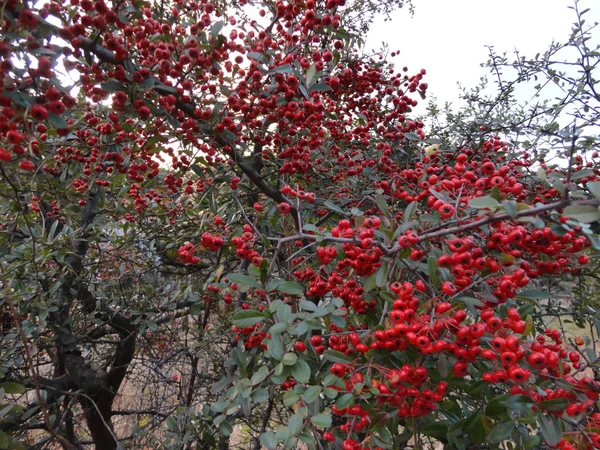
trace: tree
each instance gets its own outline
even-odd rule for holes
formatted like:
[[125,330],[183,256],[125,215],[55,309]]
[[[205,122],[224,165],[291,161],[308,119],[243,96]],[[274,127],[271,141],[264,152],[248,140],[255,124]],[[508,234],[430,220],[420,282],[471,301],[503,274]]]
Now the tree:
[[[241,424],[252,448],[293,448],[300,439],[310,448],[400,448],[438,443],[448,449],[501,448],[507,440],[519,448],[600,446],[596,405],[600,384],[587,374],[600,361],[592,349],[568,348],[560,331],[546,328],[540,312],[548,295],[542,280],[580,276],[596,246],[599,197],[596,139],[579,135],[591,122],[578,122],[561,135],[557,127],[537,128],[536,113],[510,109],[510,90],[502,89],[497,101],[475,100],[457,115],[449,111],[443,122],[434,107],[428,120],[442,125],[425,133],[425,119],[411,118],[412,109],[426,92],[425,70],[394,69],[395,52],[361,53],[359,43],[375,12],[388,13],[402,1],[164,2],[84,0],[31,4],[10,0],[2,7],[0,152],[2,184],[2,314],[0,448],[194,448],[228,448],[234,425]],[[565,100],[568,106],[584,100],[579,114],[595,111],[598,50],[587,47],[589,33],[578,12],[579,27],[569,43],[582,51],[580,78],[561,77],[578,89]],[[534,136],[567,136],[567,164],[551,166],[541,144],[515,140],[522,129]],[[519,62],[520,77],[558,76],[547,55],[543,61]],[[565,104],[545,105],[555,115]]]

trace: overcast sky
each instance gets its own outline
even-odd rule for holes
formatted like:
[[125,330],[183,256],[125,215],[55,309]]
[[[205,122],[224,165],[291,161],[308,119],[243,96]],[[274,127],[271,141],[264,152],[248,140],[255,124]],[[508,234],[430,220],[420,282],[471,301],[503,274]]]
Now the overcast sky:
[[[407,9],[396,11],[392,21],[377,20],[367,40],[367,47],[379,48],[382,41],[389,42],[391,50],[401,49],[401,55],[395,59],[399,66],[409,66],[409,73],[414,73],[423,67],[428,71],[425,80],[429,85],[429,96],[434,95],[441,101],[454,101],[458,92],[457,81],[467,87],[474,86],[486,70],[479,66],[488,59],[487,45],[493,45],[498,53],[507,52],[512,62],[512,52],[517,48],[522,55],[533,57],[537,52],[544,52],[553,40],[563,41],[567,39],[576,16],[568,7],[573,5],[573,0],[413,0],[416,12],[412,18]],[[580,0],[579,10],[596,5],[584,17],[588,23],[600,22],[600,0]],[[600,29],[596,29],[596,37],[600,39]]]

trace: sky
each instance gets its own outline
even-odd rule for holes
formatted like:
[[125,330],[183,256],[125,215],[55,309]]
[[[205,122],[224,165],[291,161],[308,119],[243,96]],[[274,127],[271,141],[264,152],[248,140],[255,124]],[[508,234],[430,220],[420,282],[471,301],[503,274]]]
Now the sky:
[[[383,41],[389,43],[391,50],[400,50],[400,56],[394,59],[399,67],[407,66],[410,73],[415,73],[423,67],[427,72],[425,79],[429,86],[428,97],[435,96],[441,101],[457,101],[459,92],[457,82],[466,87],[475,86],[488,69],[481,68],[480,64],[488,61],[488,49],[484,46],[493,45],[497,53],[506,52],[512,62],[515,48],[523,55],[533,57],[536,53],[545,51],[553,40],[564,41],[569,37],[572,25],[576,17],[575,12],[567,7],[574,5],[572,0],[414,0],[415,12],[412,18],[407,8],[396,11],[389,22],[384,22],[382,18],[376,20],[367,39],[367,48],[379,48]],[[579,0],[579,10],[595,5],[584,17],[588,23],[600,22],[600,0]],[[600,27],[595,35],[600,38]]]

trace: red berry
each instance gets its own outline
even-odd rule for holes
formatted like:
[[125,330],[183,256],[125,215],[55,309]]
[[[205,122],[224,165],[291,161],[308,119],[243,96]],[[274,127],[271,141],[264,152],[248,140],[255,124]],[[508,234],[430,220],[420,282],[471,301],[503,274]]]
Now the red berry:
[[5,149],[0,147],[0,161],[6,162],[10,162],[12,159],[12,154],[8,151]]
[[28,160],[21,160],[19,163],[19,168],[22,170],[27,171],[31,171],[35,169],[35,167],[34,163]]
[[288,203],[284,202],[283,202],[278,205],[278,209],[280,213],[285,214],[289,213],[291,209],[290,205]]
[[298,352],[302,352],[306,351],[307,346],[303,343],[305,342],[297,341],[294,346],[295,346],[295,348]]

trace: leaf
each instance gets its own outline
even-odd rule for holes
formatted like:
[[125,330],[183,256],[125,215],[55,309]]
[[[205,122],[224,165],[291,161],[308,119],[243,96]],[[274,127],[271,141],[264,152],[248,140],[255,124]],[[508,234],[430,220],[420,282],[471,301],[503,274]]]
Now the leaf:
[[494,198],[490,196],[485,196],[481,197],[472,198],[469,202],[469,206],[473,208],[479,209],[488,208],[496,208],[502,205]]
[[323,354],[323,359],[326,360],[336,363],[346,364],[353,361],[350,357],[339,351],[335,350],[327,349]]
[[56,114],[50,113],[47,118],[50,123],[56,128],[59,129],[63,129],[68,128],[68,125],[66,121],[63,117]]
[[427,425],[422,428],[421,431],[424,435],[429,436],[436,438],[445,438],[448,432],[448,428],[449,428],[447,424],[437,423],[432,423],[434,424]]
[[598,199],[600,199],[600,182],[588,182],[587,185],[586,185],[590,192]]
[[247,275],[239,273],[228,274],[227,277],[231,282],[237,283],[240,287],[244,287],[248,288],[251,287],[261,289],[262,287],[259,282],[255,279]]
[[415,133],[410,132],[404,134],[404,137],[409,140],[416,141],[420,140],[420,137]]
[[254,391],[251,395],[251,399],[256,403],[262,403],[266,402],[269,398],[269,393],[266,389],[262,388]]
[[317,305],[316,305],[312,302],[304,299],[299,302],[299,304],[300,308],[305,311],[313,312],[317,309]]
[[540,426],[540,430],[543,437],[546,442],[549,446],[556,446],[560,442],[562,435],[562,431],[560,427],[560,423],[556,417],[549,415],[544,415],[538,412],[538,421]]
[[384,197],[380,194],[376,194],[375,198],[378,209],[387,217],[388,217],[389,219],[390,215],[388,204]]
[[269,71],[268,74],[287,73],[287,74],[292,73],[294,72],[294,68],[292,65],[288,64],[284,64],[279,66],[278,66]]
[[247,55],[248,58],[256,60],[260,62],[264,62],[266,61],[264,55],[260,53],[256,52],[248,52]]
[[151,147],[162,140],[163,136],[159,134],[158,134],[154,136],[145,141],[144,146],[143,144],[142,149],[146,149]]
[[538,407],[545,410],[550,411],[560,411],[565,410],[569,403],[567,399],[563,397],[559,397],[552,399],[543,401],[538,403]]
[[260,435],[260,443],[269,450],[275,450],[277,447],[278,441],[274,432],[270,431],[266,431]]
[[267,376],[269,371],[268,368],[269,367],[262,365],[257,372],[255,372],[251,379],[251,384],[253,385],[257,385],[263,381]]
[[125,91],[126,91],[126,88],[120,83],[114,80],[111,80],[106,82],[101,85],[101,89],[108,92]]
[[332,422],[332,416],[329,414],[322,413],[311,417],[311,422],[316,426],[322,428],[328,428],[331,426]]
[[430,255],[428,258],[428,273],[431,283],[436,287],[439,283],[439,267],[436,256]]
[[318,398],[321,391],[321,387],[319,386],[311,386],[303,393],[302,397],[306,403],[311,403],[315,401]]
[[311,371],[310,367],[306,361],[300,358],[292,368],[292,376],[300,383],[306,383],[310,380]]
[[283,345],[281,341],[280,341],[278,337],[273,338],[275,339],[270,339],[268,343],[267,344],[267,349],[272,358],[278,361],[282,360],[284,350],[283,349]]
[[300,413],[296,413],[289,419],[288,423],[288,427],[290,434],[295,435],[297,435],[302,430],[303,426],[304,418]]
[[377,273],[376,273],[369,275],[365,280],[363,284],[363,288],[365,292],[369,292],[373,290],[376,286]]
[[498,424],[489,434],[487,437],[487,441],[494,443],[499,443],[507,439],[512,433],[514,429],[515,425],[512,421],[502,423]]
[[329,209],[343,215],[346,215],[347,213],[337,205],[333,202],[330,200],[325,200],[324,202],[324,206],[325,206]]
[[292,352],[287,352],[289,353],[284,354],[281,360],[281,362],[285,365],[292,366],[297,362],[298,358],[296,354]]
[[277,316],[280,321],[287,324],[291,323],[293,319],[293,316],[291,306],[285,303],[281,303],[277,308]]
[[313,62],[306,72],[305,81],[306,86],[310,86],[312,79],[316,73],[316,67],[314,63]]
[[264,313],[254,310],[242,310],[235,314],[233,318],[233,325],[242,328],[252,326],[260,322],[265,319]]
[[8,394],[21,394],[26,392],[26,388],[21,384],[16,382],[11,381],[7,381],[7,382],[0,383],[0,389],[4,389],[4,392]]
[[310,93],[311,92],[318,91],[329,91],[333,89],[328,85],[324,83],[318,83],[313,85],[309,88]]
[[279,334],[287,330],[288,326],[288,324],[280,322],[275,324],[269,329],[269,334],[270,334],[274,335]]
[[344,409],[346,408],[352,404],[354,400],[354,395],[351,393],[346,393],[337,399],[336,403],[336,407],[340,409]]
[[292,295],[304,295],[304,289],[302,285],[296,282],[292,281],[287,281],[277,285],[276,289],[281,292]]
[[530,290],[525,290],[517,293],[517,297],[531,299],[537,299],[541,300],[545,299],[549,299],[551,296],[548,292],[540,290],[534,289],[528,289]]
[[285,407],[290,407],[297,402],[300,398],[300,394],[294,391],[287,391],[284,395],[283,399],[283,403]]
[[389,270],[388,262],[384,262],[381,267],[380,267],[376,273],[376,277],[375,282],[376,286],[380,288],[384,287],[387,281],[388,274]]
[[580,222],[585,223],[591,223],[597,221],[600,217],[600,212],[597,207],[593,206],[579,205],[570,205],[563,210],[563,214]]
[[210,31],[211,37],[212,41],[213,40],[217,38],[224,25],[224,21],[216,21],[212,26]]
[[418,204],[416,201],[412,201],[414,202],[409,203],[406,208],[403,215],[403,222],[405,223],[409,222],[411,218],[414,214],[417,208]]
[[512,218],[516,218],[517,212],[518,212],[517,208],[517,204],[516,201],[512,200],[507,200],[502,202],[502,205],[507,214]]
[[219,429],[220,432],[226,437],[228,437],[233,432],[233,428],[231,424],[227,421],[223,421],[218,425]]

